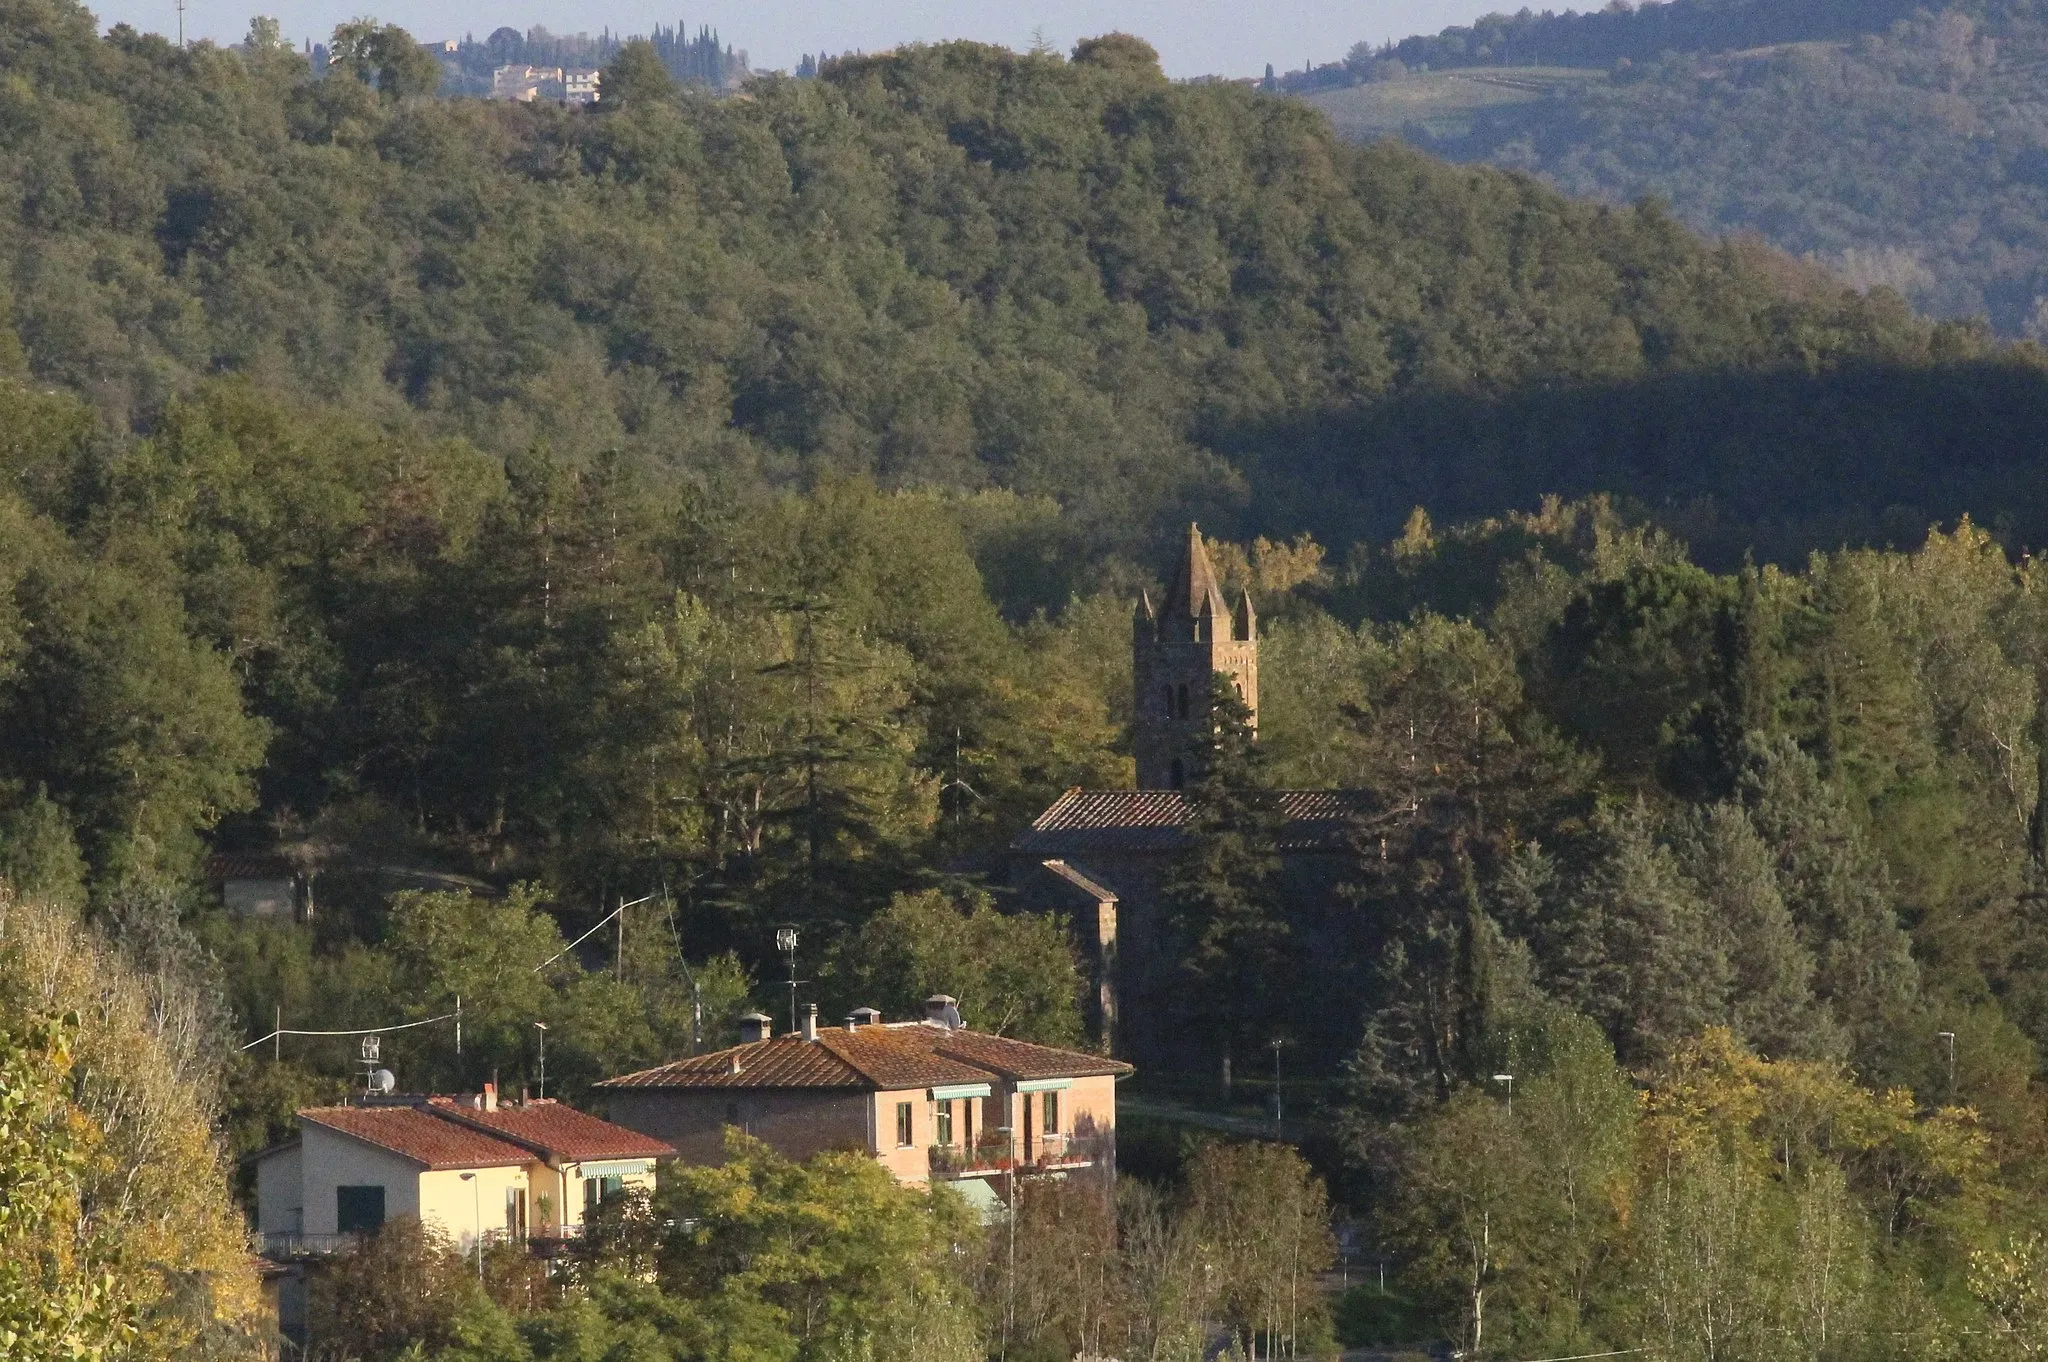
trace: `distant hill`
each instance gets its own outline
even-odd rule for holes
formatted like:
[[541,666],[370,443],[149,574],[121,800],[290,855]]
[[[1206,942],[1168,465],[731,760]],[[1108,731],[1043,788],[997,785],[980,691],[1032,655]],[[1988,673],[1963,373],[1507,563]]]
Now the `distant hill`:
[[1576,203],[1528,178],[1445,164],[1403,146],[1347,147],[1301,106],[1229,85],[1169,83],[1144,43],[1120,35],[1081,44],[1070,59],[959,43],[826,63],[817,80],[762,78],[740,100],[647,85],[587,108],[409,96],[344,68],[316,81],[298,54],[272,46],[180,49],[122,29],[100,38],[84,10],[47,0],[0,0],[0,275],[28,371],[88,399],[107,432],[152,431],[170,402],[220,373],[332,408],[470,441],[495,459],[624,466],[741,496],[847,476],[955,493],[1003,490],[1061,509],[1057,541],[1022,546],[1037,575],[1007,606],[1059,605],[1104,557],[1149,561],[1159,537],[1197,516],[1215,532],[1315,534],[1335,546],[1393,534],[1418,502],[1446,519],[1496,513],[1552,493],[1613,492],[1683,520],[1714,560],[1894,534],[1968,511],[2048,543],[2048,492],[2033,471],[2048,434],[2048,373],[2033,352],[2006,353],[1966,327],[1938,326],[1763,249],[1705,243],[1662,211]]
[[[1529,171],[1574,194],[1624,201],[1661,196],[1687,224],[1707,233],[1755,232],[1782,249],[1817,260],[1857,287],[1890,287],[1935,316],[1986,316],[2003,336],[2040,336],[2048,326],[2048,30],[2036,5],[1982,5],[1894,18],[1885,4],[1855,7],[1865,32],[1829,35],[1849,21],[1848,6],[1790,5],[1691,6],[1681,2],[1623,13],[1504,19],[1394,45],[1290,78],[1291,85],[1356,141],[1395,134],[1444,157]],[[1733,50],[1708,45],[1718,32]]]
[[1912,0],[1677,0],[1633,6],[1620,1],[1598,12],[1490,14],[1469,26],[1449,28],[1436,35],[1408,37],[1386,54],[1410,67],[1426,64],[1433,68],[1480,65],[1605,67],[1622,60],[1641,62],[1670,53],[1714,52],[1878,33],[1925,8]]

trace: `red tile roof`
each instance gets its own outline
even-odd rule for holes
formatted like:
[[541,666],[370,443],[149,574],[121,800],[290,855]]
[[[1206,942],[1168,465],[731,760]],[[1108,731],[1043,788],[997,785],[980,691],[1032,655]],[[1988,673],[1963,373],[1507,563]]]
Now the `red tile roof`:
[[686,1059],[602,1081],[598,1088],[714,1088],[725,1089],[806,1088],[892,1090],[1006,1079],[1055,1078],[1129,1074],[1132,1066],[1102,1056],[1035,1045],[998,1036],[916,1023],[820,1031],[816,1043],[791,1034]]
[[666,1159],[678,1152],[665,1143],[554,1101],[536,1101],[524,1106],[505,1104],[492,1111],[475,1109],[450,1098],[435,1098],[429,1107],[434,1115],[456,1123],[486,1130],[491,1134],[535,1150],[555,1163],[640,1158]]
[[428,1171],[520,1165],[534,1160],[529,1150],[409,1105],[388,1106],[308,1108],[297,1113],[301,1122],[321,1126],[353,1137],[420,1164]]
[[[1012,843],[1012,850],[1050,859],[1107,851],[1168,853],[1184,845],[1184,829],[1194,814],[1185,792],[1170,790],[1071,790],[1067,791]],[[1343,850],[1354,827],[1372,814],[1385,811],[1381,803],[1367,792],[1343,790],[1290,790],[1273,792],[1284,819],[1279,845],[1286,850]]]

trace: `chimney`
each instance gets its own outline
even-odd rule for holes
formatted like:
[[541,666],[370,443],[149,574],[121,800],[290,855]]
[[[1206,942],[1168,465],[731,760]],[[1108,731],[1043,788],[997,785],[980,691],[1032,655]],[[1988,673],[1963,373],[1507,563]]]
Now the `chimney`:
[[801,1035],[806,1042],[815,1042],[818,1038],[818,1005],[814,1002],[806,1005],[803,1017]]
[[495,1083],[486,1083],[483,1088],[481,1109],[487,1112],[495,1112],[498,1108],[498,1097]]
[[771,1035],[772,1019],[763,1013],[757,1011],[744,1014],[739,1018],[741,1044],[751,1044],[766,1041]]
[[856,1009],[846,1017],[846,1027],[850,1032],[864,1027],[879,1025],[882,1020],[882,1014],[874,1008],[865,1006]]
[[925,1001],[926,1017],[927,1022],[944,1027],[949,1030],[958,1028],[962,1025],[956,999],[942,993],[933,995]]

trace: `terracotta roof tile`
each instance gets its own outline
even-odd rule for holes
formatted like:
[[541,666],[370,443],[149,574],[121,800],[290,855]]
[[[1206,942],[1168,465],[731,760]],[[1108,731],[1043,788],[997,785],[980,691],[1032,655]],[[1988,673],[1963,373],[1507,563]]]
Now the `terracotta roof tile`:
[[349,1135],[434,1170],[508,1166],[534,1161],[531,1151],[442,1118],[414,1106],[398,1106],[309,1108],[297,1112],[299,1120]]
[[1105,1057],[1031,1044],[967,1030],[950,1030],[920,1023],[865,1027],[855,1031],[822,1030],[816,1043],[788,1035],[686,1059],[600,1082],[598,1088],[823,1088],[891,1090],[1005,1079],[1053,1078],[1128,1074],[1132,1066]]
[[1039,1045],[999,1036],[963,1029],[945,1033],[935,1048],[939,1053],[1013,1080],[1045,1079],[1128,1074],[1134,1071],[1130,1064],[1101,1056]]
[[573,1161],[673,1157],[677,1151],[668,1144],[554,1101],[500,1105],[494,1112],[459,1105],[454,1098],[435,1098],[429,1108],[438,1117],[467,1126],[485,1128],[491,1134],[541,1152],[553,1161]]
[[[1192,806],[1184,792],[1169,790],[1092,790],[1070,789],[1012,842],[1012,850],[1046,858],[1063,858],[1095,852],[1174,852],[1184,844],[1183,830],[1192,817]],[[1380,802],[1368,792],[1343,790],[1290,790],[1274,792],[1285,820],[1279,841],[1283,850],[1342,850],[1354,826],[1373,813],[1384,811]]]

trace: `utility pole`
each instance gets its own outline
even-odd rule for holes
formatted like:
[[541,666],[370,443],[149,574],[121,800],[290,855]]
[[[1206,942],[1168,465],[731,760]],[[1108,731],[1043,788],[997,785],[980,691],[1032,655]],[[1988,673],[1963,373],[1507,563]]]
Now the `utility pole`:
[[186,6],[185,0],[175,0],[175,7],[177,18],[177,41],[180,51],[184,50],[186,45],[185,41],[184,18]]
[[1505,1084],[1506,1088],[1508,1114],[1512,1119],[1513,1105],[1513,1093],[1514,1075],[1510,1073],[1493,1074],[1493,1081]]
[[548,1028],[546,1024],[537,1021],[532,1024],[539,1030],[538,1091],[538,1095],[541,1099],[545,1099],[545,1041]]
[[1938,1033],[1938,1038],[1946,1042],[1946,1051],[1949,1098],[1950,1105],[1954,1105],[1956,1098],[1956,1034],[1952,1031],[1943,1031]]

